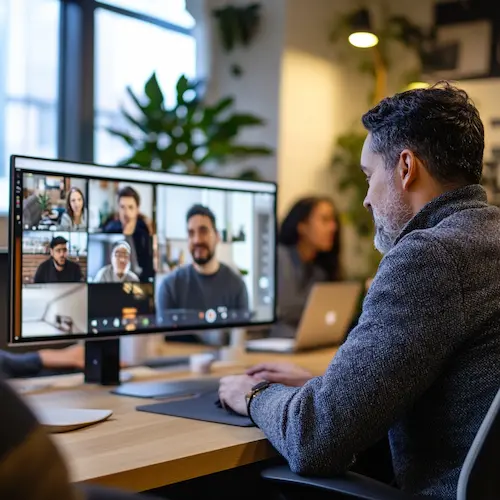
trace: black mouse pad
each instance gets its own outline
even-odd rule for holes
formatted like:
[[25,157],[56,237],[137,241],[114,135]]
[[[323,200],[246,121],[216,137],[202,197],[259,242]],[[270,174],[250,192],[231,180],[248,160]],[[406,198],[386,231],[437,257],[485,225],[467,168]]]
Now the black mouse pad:
[[136,409],[140,411],[171,416],[224,424],[243,427],[252,427],[254,425],[249,418],[228,411],[216,405],[218,398],[218,392],[210,392],[199,396],[187,399],[144,405],[138,406]]

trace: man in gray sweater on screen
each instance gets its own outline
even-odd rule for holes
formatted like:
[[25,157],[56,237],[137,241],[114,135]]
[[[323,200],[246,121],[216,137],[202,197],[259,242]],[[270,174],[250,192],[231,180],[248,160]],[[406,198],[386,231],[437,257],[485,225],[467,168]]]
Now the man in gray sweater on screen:
[[[236,318],[233,322],[241,322],[248,320],[249,308],[248,293],[242,277],[226,265],[218,260],[216,256],[216,248],[220,241],[219,233],[217,229],[215,216],[209,208],[202,205],[193,205],[186,215],[187,232],[189,249],[192,256],[193,263],[178,268],[164,279],[160,284],[157,296],[157,321],[159,325],[169,325],[168,314],[177,311],[191,311],[197,314],[204,312],[207,323],[214,323],[218,320]],[[219,318],[221,307],[228,311]]]
[[[367,133],[360,164],[368,180],[368,190],[364,204],[373,216],[376,228],[375,246],[385,255],[363,304],[361,318],[322,376],[313,378],[298,367],[278,364],[254,366],[247,375],[223,378],[220,388],[221,401],[238,412],[250,415],[295,472],[308,475],[331,476],[345,471],[357,456],[388,433],[397,485],[407,493],[441,499],[456,499],[457,481],[467,452],[500,384],[500,210],[487,204],[485,191],[480,185],[485,135],[479,113],[465,92],[443,83],[430,88],[410,91],[385,99],[362,117]],[[270,381],[256,386],[258,380]]]

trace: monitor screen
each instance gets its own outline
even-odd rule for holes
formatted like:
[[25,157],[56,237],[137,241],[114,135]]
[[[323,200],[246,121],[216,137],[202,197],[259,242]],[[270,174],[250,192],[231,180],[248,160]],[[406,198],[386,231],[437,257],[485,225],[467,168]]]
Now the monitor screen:
[[272,323],[275,319],[276,187],[274,183],[184,175],[126,167],[113,167],[13,156],[11,161],[10,246],[10,343],[106,337],[129,333],[174,332]]

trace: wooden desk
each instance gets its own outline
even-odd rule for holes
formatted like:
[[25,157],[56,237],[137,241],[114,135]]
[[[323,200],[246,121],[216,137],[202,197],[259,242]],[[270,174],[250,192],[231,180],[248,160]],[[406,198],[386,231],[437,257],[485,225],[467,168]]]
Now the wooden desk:
[[[27,397],[28,403],[48,407],[100,408],[113,410],[114,414],[111,420],[92,427],[65,434],[53,435],[66,458],[74,482],[94,483],[134,491],[144,491],[249,464],[275,456],[275,452],[265,438],[261,431],[255,428],[242,428],[138,412],[134,407],[145,400],[110,395],[107,388],[79,385],[68,391],[67,386],[47,392]],[[278,359],[297,363],[317,374],[322,373],[335,353],[335,349],[334,348],[294,355],[250,354],[228,350],[224,354],[224,360],[215,366],[214,373],[218,375],[241,372],[246,366],[265,361]],[[160,379],[186,378],[192,376],[189,372],[176,370],[157,374]],[[151,379],[151,373],[147,371],[136,378]],[[166,349],[171,355],[177,355],[172,345]],[[201,348],[192,346],[192,353]]]

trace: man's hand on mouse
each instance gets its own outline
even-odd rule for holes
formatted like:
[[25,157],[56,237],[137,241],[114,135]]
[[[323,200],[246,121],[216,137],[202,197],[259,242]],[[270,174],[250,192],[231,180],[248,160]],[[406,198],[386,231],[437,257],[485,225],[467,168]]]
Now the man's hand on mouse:
[[274,363],[262,363],[254,366],[247,370],[246,374],[259,380],[265,380],[273,383],[277,383],[293,387],[301,387],[314,376],[311,373],[304,369],[296,365],[289,363],[276,362]]
[[248,416],[246,399],[245,397],[258,382],[265,380],[272,382],[294,387],[300,387],[313,377],[311,373],[304,369],[296,365],[289,363],[263,363],[254,366],[248,370],[246,375],[229,376],[221,379],[219,390],[219,398],[223,406],[227,406],[237,413]]
[[247,375],[238,375],[234,376],[229,376],[221,378],[219,389],[219,398],[223,407],[229,407],[235,412],[245,416],[248,416],[246,397],[245,397],[260,380]]

